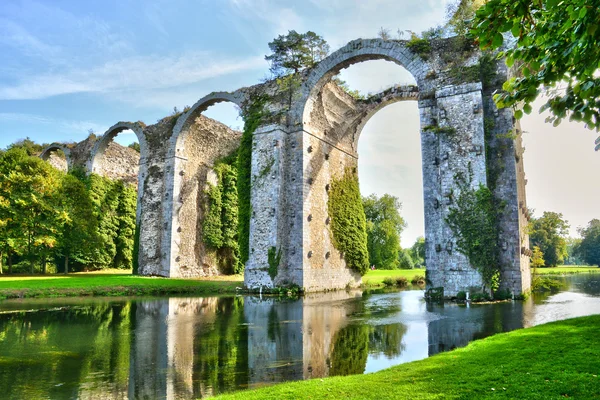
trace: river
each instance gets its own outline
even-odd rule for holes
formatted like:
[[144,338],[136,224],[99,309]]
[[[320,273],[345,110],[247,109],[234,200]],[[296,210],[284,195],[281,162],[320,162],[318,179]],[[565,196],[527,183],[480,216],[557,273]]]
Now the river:
[[535,295],[526,301],[483,305],[426,304],[421,290],[408,290],[388,293],[336,292],[308,295],[298,300],[279,300],[268,297],[242,296],[232,297],[96,298],[71,298],[0,301],[0,391],[3,399],[124,399],[150,398],[184,399],[206,397],[225,392],[259,387],[285,381],[374,372],[395,365],[420,359],[465,345],[471,341],[502,332],[573,317],[600,313],[600,274],[581,274],[561,278],[563,286],[559,293]]

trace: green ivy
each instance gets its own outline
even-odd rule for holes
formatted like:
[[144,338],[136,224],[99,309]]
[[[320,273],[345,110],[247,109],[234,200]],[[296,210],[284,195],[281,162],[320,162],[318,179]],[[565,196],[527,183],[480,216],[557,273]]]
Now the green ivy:
[[240,252],[241,262],[243,265],[248,261],[249,255],[249,243],[251,211],[251,167],[253,135],[256,130],[263,122],[263,120],[267,114],[265,107],[269,99],[268,95],[256,95],[251,100],[243,109],[242,113],[245,123],[238,156],[237,165],[237,183],[239,214],[238,225],[238,240]]
[[206,192],[208,199],[208,209],[203,222],[203,234],[204,242],[211,248],[215,250],[221,248],[223,244],[222,221],[222,189],[221,180],[219,176],[217,185],[210,185]]
[[238,230],[238,205],[237,172],[231,164],[236,163],[236,157],[230,157],[216,163],[214,168],[217,175],[217,185],[210,185],[207,191],[208,199],[208,208],[203,225],[203,234],[204,240],[208,247],[216,251],[219,268],[222,272],[237,274],[243,272],[243,265],[240,261],[240,254],[237,234]]
[[280,263],[281,255],[281,250],[277,251],[276,247],[273,246],[268,249],[268,261],[269,267],[268,272],[272,280],[277,276],[278,272],[278,268]]
[[331,184],[328,202],[328,211],[331,218],[331,224],[332,240],[334,245],[343,255],[348,266],[363,275],[369,270],[369,263],[366,226],[366,219],[359,187],[358,177],[348,169],[340,179],[334,179]]
[[494,292],[498,289],[500,282],[500,259],[499,254],[497,220],[502,207],[495,201],[492,191],[481,184],[478,188],[471,188],[463,184],[456,202],[457,206],[450,208],[446,221],[457,239],[457,247],[460,252],[467,256],[471,265],[480,272],[485,285]]
[[139,223],[137,223],[135,229],[134,244],[133,248],[132,265],[133,272],[132,270],[133,275],[138,275],[139,273],[139,257],[140,235],[140,227]]

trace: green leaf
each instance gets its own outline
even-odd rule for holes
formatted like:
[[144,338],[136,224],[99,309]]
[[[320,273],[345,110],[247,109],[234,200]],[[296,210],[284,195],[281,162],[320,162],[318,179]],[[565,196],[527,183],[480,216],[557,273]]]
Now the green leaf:
[[523,106],[523,110],[527,115],[531,114],[532,110],[532,106],[530,104],[526,104]]
[[587,7],[584,5],[581,9],[579,13],[579,17],[580,19],[584,18],[587,13]]
[[514,37],[519,37],[520,35],[521,30],[521,26],[519,22],[516,22],[513,26],[511,32]]
[[516,110],[514,113],[515,118],[518,120],[522,118],[523,116],[523,111],[521,110]]
[[495,48],[496,48],[500,47],[503,43],[503,37],[501,33],[497,33],[494,37],[492,42],[492,46]]

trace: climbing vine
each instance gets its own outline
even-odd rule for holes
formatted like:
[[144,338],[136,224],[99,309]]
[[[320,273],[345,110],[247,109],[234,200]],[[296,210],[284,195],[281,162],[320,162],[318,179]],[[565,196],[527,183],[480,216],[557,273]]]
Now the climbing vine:
[[278,273],[278,268],[280,263],[281,255],[281,250],[277,250],[276,247],[273,246],[269,248],[268,253],[268,262],[269,266],[268,271],[270,278],[274,280]]
[[471,265],[480,272],[485,285],[493,291],[497,290],[499,286],[500,270],[500,262],[498,240],[497,219],[501,208],[494,198],[492,191],[481,184],[478,188],[471,188],[463,183],[460,188],[460,193],[456,202],[457,206],[450,208],[446,221],[457,239],[457,247],[460,252],[467,256]]
[[331,218],[331,224],[332,240],[334,245],[343,255],[348,266],[363,275],[368,271],[369,263],[366,226],[366,219],[359,187],[358,177],[348,169],[341,178],[332,181],[328,202],[328,211]]
[[213,249],[219,249],[223,246],[222,220],[221,216],[223,211],[222,204],[222,186],[221,179],[219,176],[217,185],[210,185],[206,192],[208,200],[208,209],[203,224],[203,237],[206,244]]
[[205,242],[209,248],[216,250],[219,268],[222,272],[237,274],[243,272],[243,265],[240,260],[240,254],[237,234],[238,230],[238,205],[237,172],[232,165],[236,162],[236,157],[232,156],[217,162],[214,169],[217,175],[217,185],[210,185],[207,191],[208,201],[208,208],[203,225],[203,233]]
[[267,114],[265,107],[270,98],[266,95],[262,94],[253,97],[250,103],[245,106],[242,113],[245,123],[237,161],[237,183],[239,214],[238,223],[238,239],[241,261],[242,265],[248,261],[249,255],[249,244],[251,209],[251,164],[253,135],[257,128],[262,124],[263,120]]

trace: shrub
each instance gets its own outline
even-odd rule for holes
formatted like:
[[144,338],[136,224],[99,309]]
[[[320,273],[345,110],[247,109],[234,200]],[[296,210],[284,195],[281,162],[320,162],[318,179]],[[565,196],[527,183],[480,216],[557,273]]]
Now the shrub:
[[398,277],[387,277],[383,280],[383,284],[387,287],[392,287],[396,286],[397,287],[406,287],[408,284],[408,279],[405,277],[400,276]]
[[491,296],[487,293],[479,292],[474,292],[476,293],[471,293],[471,301],[476,303],[479,302],[491,301],[492,300]]
[[396,286],[401,287],[406,287],[408,284],[408,280],[406,277],[400,276],[401,277],[396,277],[395,282],[396,282]]
[[505,300],[512,299],[512,294],[509,289],[504,289],[494,292],[494,299],[497,300]]
[[462,301],[466,301],[466,298],[467,296],[465,291],[459,291],[456,296],[457,300]]
[[411,281],[412,284],[417,285],[424,285],[425,283],[425,276],[421,275],[414,275]]
[[386,277],[383,281],[382,283],[386,286],[394,286],[395,284],[394,279],[390,277]]

